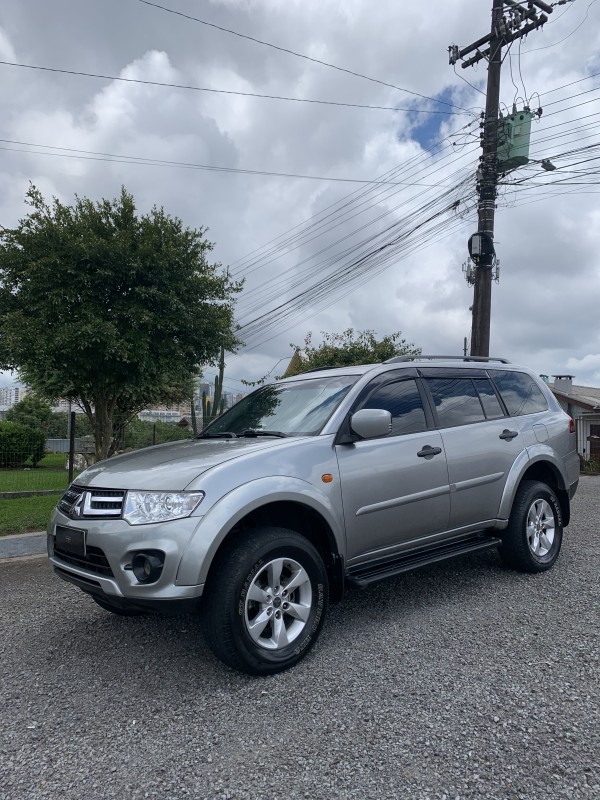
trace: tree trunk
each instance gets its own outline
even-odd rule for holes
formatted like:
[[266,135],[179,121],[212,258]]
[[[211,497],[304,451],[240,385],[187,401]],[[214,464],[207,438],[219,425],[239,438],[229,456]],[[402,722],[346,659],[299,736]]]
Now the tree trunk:
[[195,389],[192,393],[191,402],[191,421],[193,433],[196,436],[198,432],[197,427],[196,411],[195,404]]
[[113,442],[113,421],[115,402],[113,398],[102,397],[93,398],[93,406],[91,401],[82,398],[82,404],[93,429],[95,444],[95,457],[96,461],[104,460],[111,455],[110,449]]

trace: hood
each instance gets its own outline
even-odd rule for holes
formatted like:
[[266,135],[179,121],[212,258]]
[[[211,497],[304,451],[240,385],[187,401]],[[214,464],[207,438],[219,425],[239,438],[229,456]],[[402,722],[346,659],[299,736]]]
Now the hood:
[[274,448],[289,442],[291,438],[275,438],[260,437],[232,439],[196,439],[174,442],[142,449],[105,460],[90,467],[74,479],[74,483],[81,486],[118,489],[181,491],[199,475],[214,466],[247,454]]

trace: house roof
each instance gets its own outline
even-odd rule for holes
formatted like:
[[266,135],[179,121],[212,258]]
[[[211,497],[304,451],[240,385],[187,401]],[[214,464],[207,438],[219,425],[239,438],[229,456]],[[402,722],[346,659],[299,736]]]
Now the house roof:
[[600,388],[572,385],[571,390],[568,392],[550,386],[554,394],[573,403],[586,406],[592,409],[600,409]]
[[283,376],[284,378],[293,376],[299,371],[303,363],[301,354],[299,349],[296,349],[285,371]]

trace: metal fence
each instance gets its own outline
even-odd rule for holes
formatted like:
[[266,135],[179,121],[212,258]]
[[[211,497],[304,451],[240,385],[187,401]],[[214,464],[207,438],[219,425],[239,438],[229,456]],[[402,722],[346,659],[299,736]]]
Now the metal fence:
[[40,461],[33,465],[30,460],[23,460],[22,454],[2,452],[0,456],[0,498],[7,499],[14,497],[20,497],[35,493],[59,493],[67,487],[69,480],[68,453],[46,453]]
[[[52,438],[45,441],[45,452],[40,460],[33,463],[32,459],[18,452],[9,452],[0,448],[0,499],[12,499],[35,494],[62,493],[70,483],[70,440],[66,438]],[[190,438],[193,434],[189,429],[163,425],[164,426],[151,426],[141,431],[126,431],[119,443],[117,452],[126,452],[174,440]],[[94,461],[94,445],[92,436],[75,437],[72,444],[73,459],[72,476],[75,477]]]

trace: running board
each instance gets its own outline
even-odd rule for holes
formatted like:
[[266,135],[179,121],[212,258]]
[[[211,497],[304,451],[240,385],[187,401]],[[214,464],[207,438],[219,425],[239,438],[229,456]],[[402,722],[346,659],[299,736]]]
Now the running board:
[[492,537],[487,537],[442,544],[399,555],[384,561],[370,562],[351,567],[346,574],[346,584],[358,587],[364,587],[388,578],[457,556],[497,547],[503,542],[500,538]]

